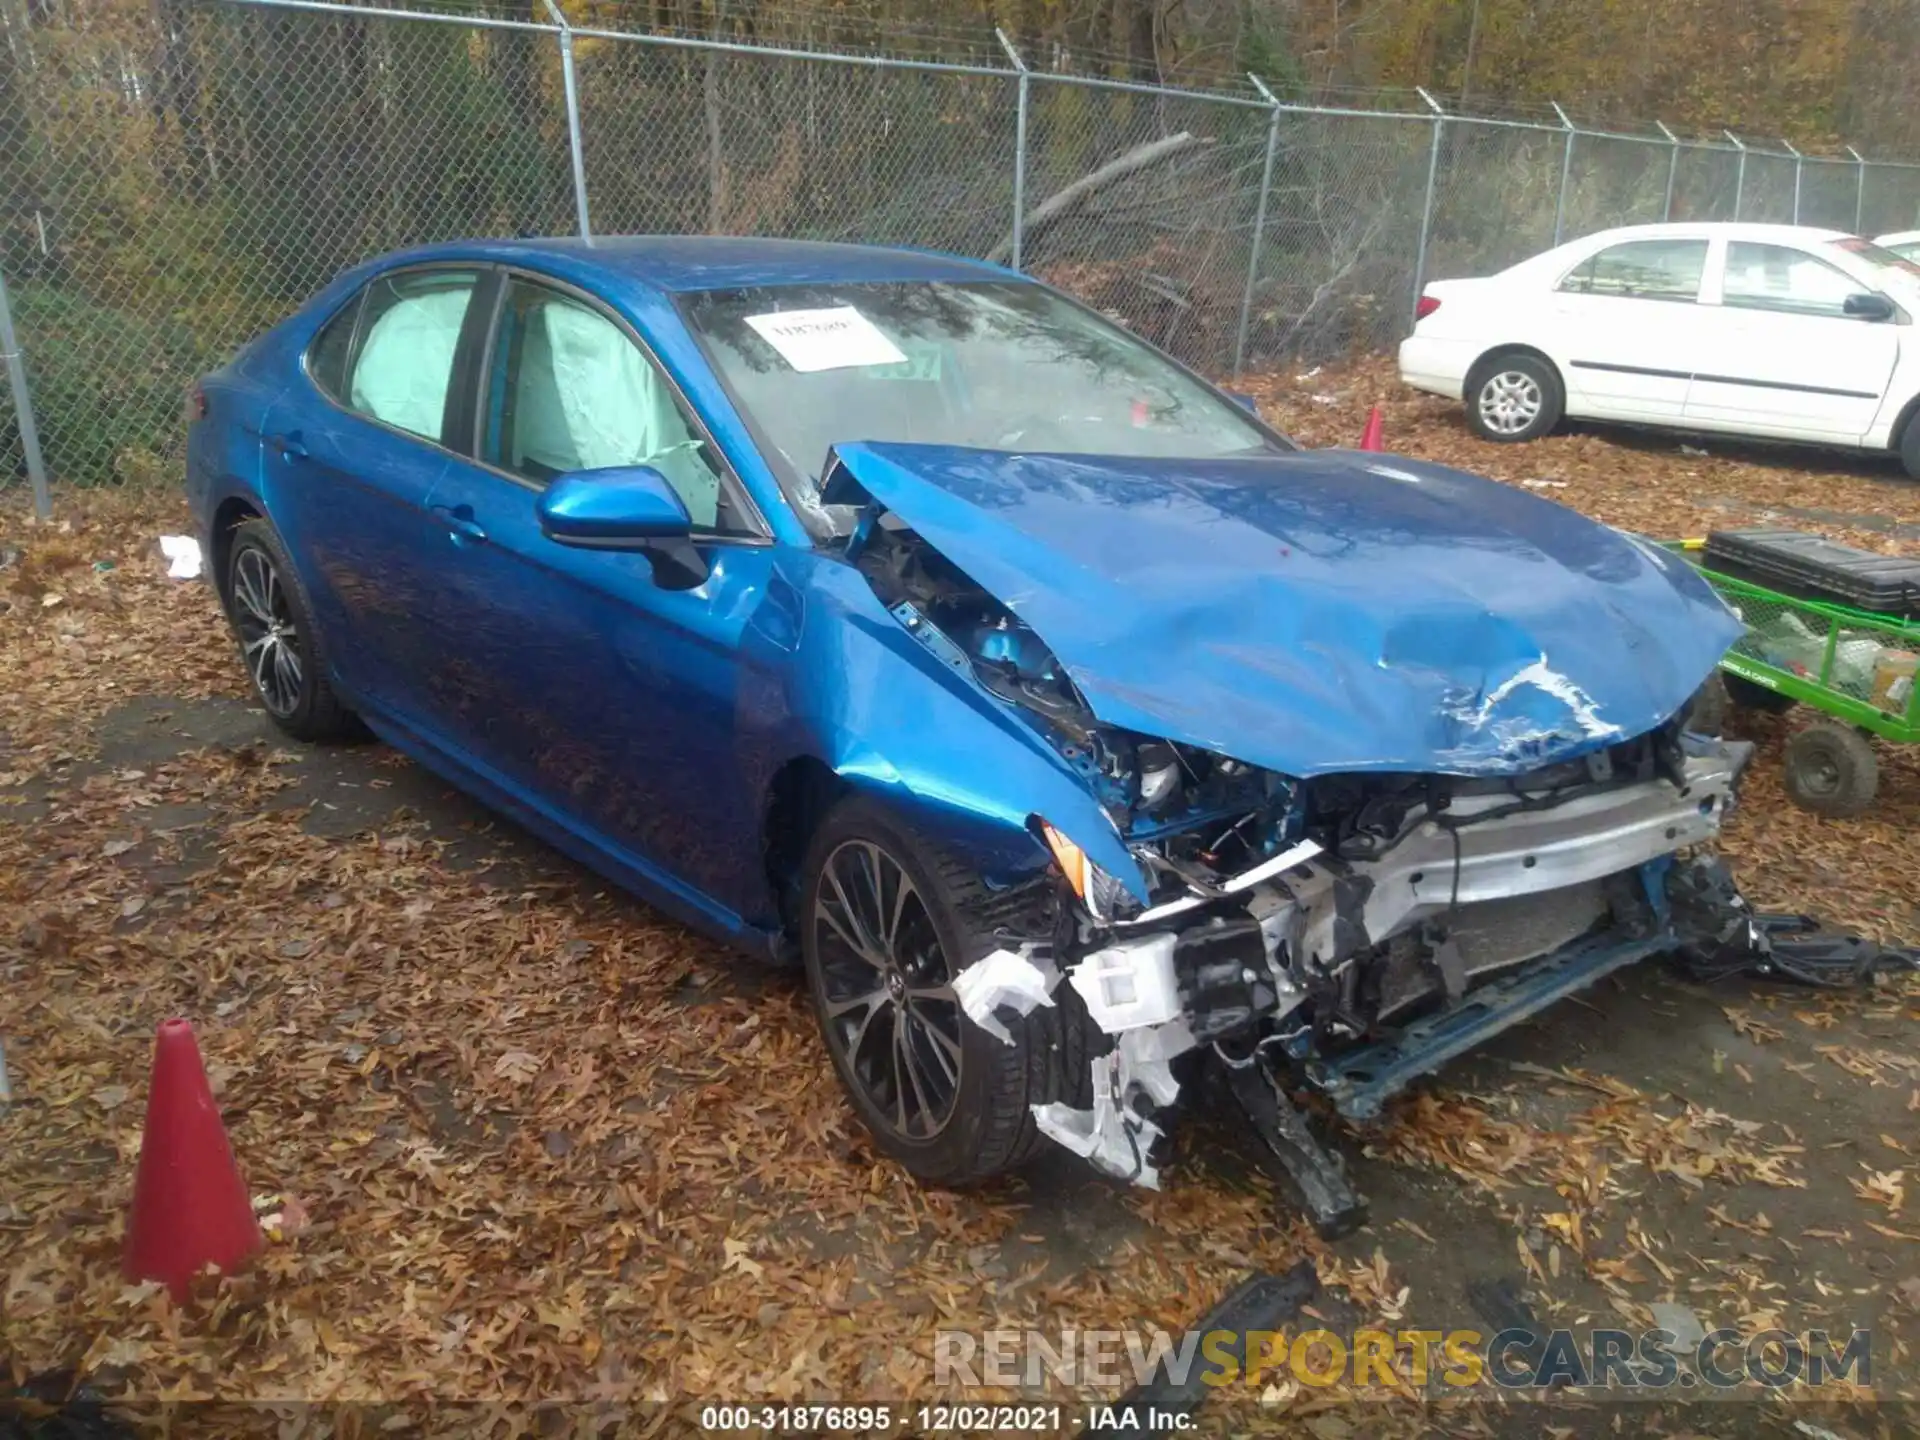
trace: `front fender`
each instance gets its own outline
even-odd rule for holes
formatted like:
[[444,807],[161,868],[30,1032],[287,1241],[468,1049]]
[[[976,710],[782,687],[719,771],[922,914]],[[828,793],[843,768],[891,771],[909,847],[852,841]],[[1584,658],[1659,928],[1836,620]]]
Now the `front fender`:
[[1147,883],[1113,823],[1063,757],[1012,709],[982,689],[967,670],[948,666],[889,613],[856,568],[816,553],[799,552],[783,560],[768,598],[748,629],[747,646],[760,652],[742,671],[762,678],[762,693],[742,698],[743,712],[752,712],[743,729],[765,788],[783,765],[799,757],[815,758],[846,784],[880,799],[916,829],[964,857],[989,879],[1010,879],[1032,872],[1048,859],[1028,827],[1029,816],[1042,815],[1144,902]]

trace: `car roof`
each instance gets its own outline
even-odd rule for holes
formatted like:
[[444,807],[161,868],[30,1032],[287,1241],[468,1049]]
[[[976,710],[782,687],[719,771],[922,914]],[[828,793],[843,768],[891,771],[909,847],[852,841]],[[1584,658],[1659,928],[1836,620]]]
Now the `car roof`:
[[1910,243],[1920,239],[1920,230],[1908,230],[1886,233],[1875,238],[1875,243],[1881,245]]
[[633,280],[661,291],[681,292],[792,284],[903,281],[1027,280],[1002,266],[937,251],[816,241],[730,236],[624,235],[620,236],[524,238],[449,242],[419,247],[385,257],[386,262],[481,258],[508,263],[519,260],[539,268],[541,258],[559,260],[570,273],[592,270]]
[[1572,243],[1582,243],[1603,238],[1610,240],[1676,238],[1710,238],[1718,236],[1730,239],[1763,242],[1822,242],[1853,238],[1849,231],[1774,223],[1701,221],[1658,223],[1618,227],[1589,234]]

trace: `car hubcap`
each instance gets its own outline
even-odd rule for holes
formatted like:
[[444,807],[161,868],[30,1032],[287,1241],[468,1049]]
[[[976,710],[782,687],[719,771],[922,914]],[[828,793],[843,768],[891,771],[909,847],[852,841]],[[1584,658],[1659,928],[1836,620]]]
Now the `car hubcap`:
[[299,638],[286,590],[271,560],[260,549],[246,548],[236,558],[232,573],[233,609],[245,661],[263,703],[275,716],[289,716],[299,705],[303,672],[298,646]]
[[1522,433],[1538,420],[1544,401],[1542,389],[1535,377],[1519,371],[1507,371],[1493,376],[1480,390],[1477,411],[1487,428],[1499,434],[1510,435]]
[[811,921],[828,1036],[853,1081],[899,1138],[924,1141],[940,1133],[952,1118],[957,1099],[962,1059],[960,1007],[929,909],[903,868],[880,847],[868,841],[846,841],[828,855],[816,891]]

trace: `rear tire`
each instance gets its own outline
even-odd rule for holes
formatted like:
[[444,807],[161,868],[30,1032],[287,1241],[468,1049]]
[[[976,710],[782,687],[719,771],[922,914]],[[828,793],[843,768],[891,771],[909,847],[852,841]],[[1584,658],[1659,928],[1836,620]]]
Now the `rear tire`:
[[357,718],[339,701],[328,680],[325,653],[311,607],[283,544],[267,520],[255,518],[235,527],[224,572],[219,577],[219,594],[256,694],[274,725],[292,738],[310,742],[361,738],[365,732]]
[[[1010,1045],[968,1019],[951,992],[953,976],[1001,946],[994,931],[1009,920],[1006,895],[989,892],[976,874],[863,797],[838,802],[813,835],[802,870],[801,946],[816,1019],[850,1103],[881,1149],[926,1183],[971,1184],[1014,1169],[1028,1157],[1039,1138],[1029,1107],[1060,1100],[1083,1109],[1091,1106],[1090,1062],[1100,1037],[1070,984],[1055,987],[1052,1006],[1038,1006],[1022,1017],[1003,1007],[997,1014],[1014,1041]],[[848,917],[877,892],[878,900],[856,926]]]
[[1877,792],[1878,774],[1877,758],[1868,739],[1860,731],[1840,723],[1822,721],[1794,734],[1787,743],[1784,756],[1784,784],[1790,799],[1804,809],[1831,818],[1849,818],[1870,808]]
[[1468,426],[1483,440],[1505,444],[1527,442],[1548,435],[1559,423],[1564,413],[1565,389],[1555,367],[1541,357],[1523,352],[1510,351],[1485,357],[1473,369],[1464,388]]
[[1911,478],[1920,479],[1920,409],[1916,409],[1904,428],[1899,447],[1899,454],[1906,474]]

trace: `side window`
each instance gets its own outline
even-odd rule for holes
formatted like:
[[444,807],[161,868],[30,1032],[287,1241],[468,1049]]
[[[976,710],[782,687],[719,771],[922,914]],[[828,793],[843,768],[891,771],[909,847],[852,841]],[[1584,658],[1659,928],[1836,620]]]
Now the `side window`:
[[517,279],[509,283],[487,379],[481,458],[490,464],[541,485],[565,472],[645,464],[661,471],[683,499],[696,529],[729,531],[743,529],[727,500],[716,456],[651,360],[611,318],[575,299]]
[[315,383],[332,398],[343,401],[346,393],[346,371],[357,319],[365,291],[360,291],[324,325],[311,344],[308,354],[308,370]]
[[420,271],[382,277],[369,284],[362,301],[357,350],[351,364],[347,401],[351,408],[374,419],[437,442],[441,438],[453,362],[461,329],[478,276],[471,271]]
[[1729,243],[1722,303],[1729,307],[1775,311],[1825,317],[1844,317],[1845,299],[1868,288],[1820,258],[1793,247],[1733,241]]
[[1697,299],[1709,247],[1706,240],[1650,240],[1628,242],[1602,249],[1564,277],[1558,289],[1564,292],[1692,302]]

